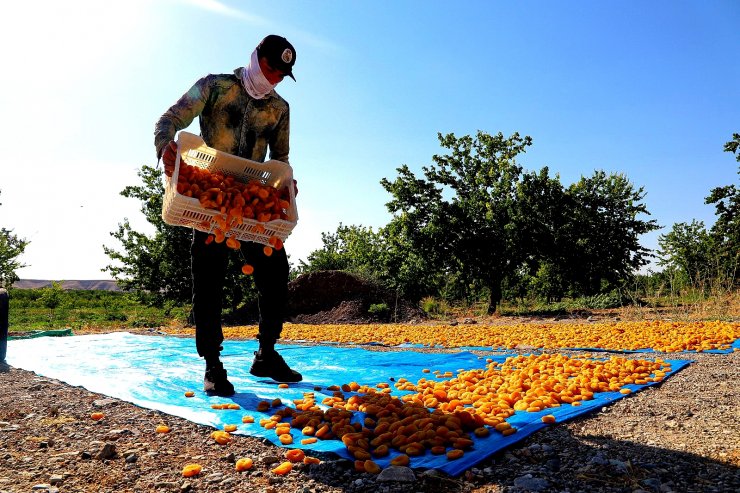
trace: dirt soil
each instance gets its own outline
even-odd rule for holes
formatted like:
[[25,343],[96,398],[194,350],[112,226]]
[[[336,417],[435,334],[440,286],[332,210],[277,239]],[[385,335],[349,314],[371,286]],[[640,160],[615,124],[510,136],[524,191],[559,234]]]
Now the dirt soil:
[[[598,492],[740,492],[740,420],[739,410],[740,352],[729,354],[679,354],[669,358],[691,359],[695,362],[658,386],[645,389],[604,408],[600,412],[549,427],[485,460],[456,478],[435,471],[392,467],[377,475],[354,472],[352,463],[327,454],[320,465],[299,466],[286,476],[278,476],[270,471],[282,458],[284,450],[255,437],[236,436],[230,445],[218,445],[210,438],[211,428],[71,386],[21,369],[0,365],[0,492],[258,492],[382,492]],[[182,478],[181,467],[195,461],[205,468],[198,478]],[[236,473],[233,463],[241,457],[252,457],[255,465],[251,471]],[[173,429],[168,435],[155,433],[156,426],[165,423]],[[90,418],[92,412],[103,412],[106,418],[96,422]],[[398,350],[391,348],[367,347],[371,350]]]
[[[341,271],[323,271],[301,275],[288,284],[287,320],[294,323],[313,324],[356,324],[380,322],[403,322],[420,321],[426,319],[426,314],[414,304],[375,284],[352,274]],[[228,325],[242,325],[257,322],[258,304],[254,302],[243,307],[227,319]],[[373,305],[387,307],[387,310],[372,311]]]

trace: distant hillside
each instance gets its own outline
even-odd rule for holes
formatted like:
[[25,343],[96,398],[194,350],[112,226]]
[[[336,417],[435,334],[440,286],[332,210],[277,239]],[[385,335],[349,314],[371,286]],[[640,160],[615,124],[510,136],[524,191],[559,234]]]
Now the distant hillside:
[[[66,290],[96,290],[119,291],[121,290],[116,281],[110,280],[67,280],[61,282],[62,288]],[[13,288],[24,289],[37,289],[51,286],[53,281],[47,280],[42,280],[22,279],[13,284]]]

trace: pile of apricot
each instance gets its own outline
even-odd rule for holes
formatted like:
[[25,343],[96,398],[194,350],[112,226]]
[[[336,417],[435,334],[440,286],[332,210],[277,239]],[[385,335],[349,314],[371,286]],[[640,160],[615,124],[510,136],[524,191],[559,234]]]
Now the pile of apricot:
[[[659,352],[702,351],[714,349],[728,349],[733,342],[740,338],[740,323],[718,321],[710,322],[681,322],[659,321],[623,322],[607,323],[579,323],[491,325],[479,324],[462,325],[372,324],[360,325],[354,324],[318,325],[286,324],[281,336],[287,340],[332,341],[332,342],[362,344],[377,342],[393,346],[408,343],[420,344],[425,346],[458,347],[479,347],[497,349],[511,349],[521,346],[548,349],[571,348],[588,348],[618,350],[652,349]],[[232,337],[239,337],[243,329],[233,328],[225,332]]]
[[[652,361],[617,357],[601,360],[555,354],[509,357],[502,364],[490,360],[484,369],[460,370],[453,376],[452,372],[428,371],[436,378],[421,378],[415,384],[401,377],[394,384],[395,388],[406,393],[400,397],[391,395],[391,386],[385,381],[369,386],[353,382],[327,387],[334,393],[318,402],[314,392],[305,392],[302,398],[293,401],[294,407],[283,407],[258,422],[263,428],[274,430],[283,445],[294,443],[291,429],[301,429],[303,445],[330,439],[341,440],[355,461],[355,469],[376,474],[380,470],[374,459],[388,456],[395,451],[392,465],[408,465],[413,457],[426,454],[445,455],[449,461],[457,459],[474,446],[473,437],[484,438],[496,432],[506,437],[518,431],[506,420],[518,411],[533,413],[565,405],[580,406],[581,402],[593,399],[596,393],[609,391],[627,393],[629,384],[640,385],[663,380],[672,369],[664,360]],[[283,404],[279,398],[270,403],[263,401],[258,409],[263,412]],[[544,423],[555,423],[554,415],[545,415],[540,418]],[[364,413],[364,420],[360,422],[352,418],[357,411]]]

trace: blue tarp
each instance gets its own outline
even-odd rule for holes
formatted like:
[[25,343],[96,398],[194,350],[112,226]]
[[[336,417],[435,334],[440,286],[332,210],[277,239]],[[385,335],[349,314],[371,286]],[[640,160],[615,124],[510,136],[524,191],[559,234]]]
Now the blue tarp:
[[[286,405],[292,406],[292,401],[303,397],[304,392],[314,392],[318,402],[334,393],[330,391],[314,391],[315,386],[326,387],[354,381],[371,386],[381,382],[390,383],[395,395],[404,394],[392,387],[393,381],[403,377],[413,382],[430,375],[422,372],[425,368],[447,372],[485,367],[487,357],[501,363],[510,355],[502,354],[481,357],[469,352],[449,354],[407,351],[379,352],[358,348],[342,348],[334,346],[278,345],[278,349],[288,362],[302,372],[304,380],[281,390],[273,380],[254,378],[248,371],[257,345],[255,341],[225,341],[221,359],[238,393],[231,398],[209,397],[202,392],[203,360],[196,355],[193,338],[142,336],[124,333],[8,341],[7,364],[99,393],[220,429],[226,424],[238,424],[237,434],[263,437],[280,446],[274,431],[263,428],[257,423],[275,412],[275,407],[263,414],[255,410],[259,401],[281,398]],[[519,431],[507,438],[494,431],[488,438],[474,438],[474,447],[459,460],[449,461],[443,456],[426,455],[412,458],[412,467],[439,469],[451,475],[457,475],[489,456],[547,426],[540,419],[542,415],[551,414],[561,421],[596,410],[624,396],[617,392],[595,393],[595,399],[576,407],[565,405],[536,413],[518,412],[507,420]],[[288,447],[335,453],[348,459],[352,458],[340,440],[322,440],[310,445],[300,445],[301,431],[293,428],[294,444]],[[239,403],[241,410],[213,410],[212,403]],[[669,360],[675,373],[691,362],[685,360]],[[387,466],[396,452],[375,461],[382,467]],[[242,424],[244,414],[254,415],[256,423]],[[195,398],[186,398],[183,393],[189,390],[195,391]],[[647,385],[627,385],[634,391]],[[362,413],[357,413],[356,420],[362,420]]]

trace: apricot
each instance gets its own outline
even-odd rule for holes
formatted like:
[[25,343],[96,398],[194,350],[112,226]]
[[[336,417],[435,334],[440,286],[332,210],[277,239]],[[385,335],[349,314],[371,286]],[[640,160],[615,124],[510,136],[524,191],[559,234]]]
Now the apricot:
[[155,430],[157,434],[158,433],[168,433],[171,431],[169,427],[165,425],[158,425]]
[[369,459],[364,461],[363,466],[364,470],[369,473],[372,474],[378,474],[381,472],[381,468],[377,463]]
[[541,417],[541,421],[544,423],[551,424],[556,422],[556,419],[554,415],[550,414]]
[[447,459],[450,460],[455,460],[461,458],[464,454],[464,450],[460,449],[452,449],[454,450],[449,450],[446,454]]
[[244,264],[241,269],[242,273],[245,275],[252,275],[254,272],[254,268],[252,265],[248,264]]
[[95,412],[90,415],[91,419],[96,420],[96,421],[101,420],[104,418],[104,414],[100,412]]
[[229,433],[225,431],[215,430],[217,431],[212,432],[211,436],[218,444],[223,445],[230,443],[232,439]]
[[293,443],[293,438],[291,434],[287,433],[283,434],[280,434],[278,438],[282,445],[288,445]]
[[194,397],[195,393],[192,391],[187,391],[184,393],[185,397],[191,398],[189,397]]
[[236,461],[235,468],[236,471],[239,472],[245,471],[251,469],[253,466],[253,459],[249,458],[241,458]]
[[408,455],[404,454],[401,454],[390,460],[391,465],[398,466],[406,466],[410,463],[410,459]]
[[290,461],[286,461],[284,462],[283,462],[279,465],[271,470],[272,473],[279,475],[285,475],[289,473],[292,469],[292,464]]
[[321,462],[322,461],[318,458],[310,456],[306,456],[303,460],[303,463],[306,464],[320,464]]
[[290,449],[285,454],[285,458],[291,462],[301,462],[305,458],[305,454],[303,450],[299,449]]
[[233,424],[226,424],[225,426],[224,424],[223,430],[226,432],[233,432],[237,430],[237,425]]
[[182,472],[182,476],[187,478],[196,476],[202,472],[202,466],[196,463],[192,463],[184,466]]
[[246,415],[242,417],[242,423],[254,423],[255,421],[254,417],[249,415]]

